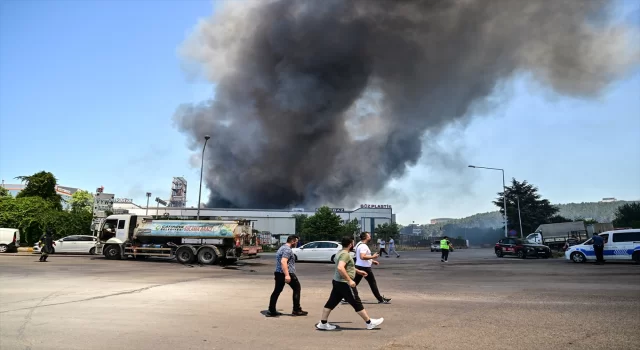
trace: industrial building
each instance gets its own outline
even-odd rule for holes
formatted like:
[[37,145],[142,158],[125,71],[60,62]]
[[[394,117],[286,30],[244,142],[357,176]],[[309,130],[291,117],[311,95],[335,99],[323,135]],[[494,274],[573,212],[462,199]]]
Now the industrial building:
[[[254,228],[261,231],[268,231],[274,235],[295,233],[295,215],[301,214],[310,216],[314,215],[317,209],[307,210],[300,208],[277,210],[253,209],[234,209],[200,208],[200,219],[208,220],[217,218],[228,219],[241,219],[255,220]],[[342,208],[333,208],[331,209],[345,221],[357,219],[363,231],[373,232],[376,226],[396,221],[390,205],[378,205],[362,204],[359,208],[352,210],[346,210]],[[138,206],[132,203],[113,203],[114,210],[125,210],[132,214],[143,215],[165,215],[173,217],[181,217],[187,219],[195,219],[197,215],[197,208],[153,207]]]

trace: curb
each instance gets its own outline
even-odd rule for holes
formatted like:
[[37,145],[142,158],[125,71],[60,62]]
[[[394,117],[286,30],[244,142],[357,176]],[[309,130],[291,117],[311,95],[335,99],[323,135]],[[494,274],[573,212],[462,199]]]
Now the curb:
[[17,251],[20,252],[33,252],[33,248],[31,247],[18,247]]

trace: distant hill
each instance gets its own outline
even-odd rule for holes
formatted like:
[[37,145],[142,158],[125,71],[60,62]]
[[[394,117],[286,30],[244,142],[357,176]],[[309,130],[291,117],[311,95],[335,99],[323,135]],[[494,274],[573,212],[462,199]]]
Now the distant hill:
[[[498,210],[493,212],[481,213],[467,217],[450,221],[444,224],[421,225],[422,232],[422,236],[431,236],[435,237],[445,235],[452,237],[462,237],[468,239],[472,245],[487,244],[493,244],[504,235],[502,228],[502,217]],[[574,220],[577,219],[593,219],[601,223],[607,223],[612,221],[615,217],[615,213],[617,208],[625,204],[630,203],[640,202],[640,201],[617,201],[615,202],[602,202],[572,203],[555,205],[559,208],[558,215]],[[407,234],[411,234],[412,230],[411,224],[402,228],[403,233]]]
[[[618,207],[628,203],[634,203],[639,201],[618,201],[614,202],[590,202],[576,203],[558,204],[556,205],[559,209],[558,215],[574,220],[577,219],[593,219],[602,223],[610,223],[615,217],[615,213]],[[469,228],[475,227],[480,228],[497,228],[502,227],[502,217],[498,210],[493,212],[481,213],[467,217],[453,220],[447,223]],[[442,225],[425,225],[425,228],[430,227],[436,227]]]

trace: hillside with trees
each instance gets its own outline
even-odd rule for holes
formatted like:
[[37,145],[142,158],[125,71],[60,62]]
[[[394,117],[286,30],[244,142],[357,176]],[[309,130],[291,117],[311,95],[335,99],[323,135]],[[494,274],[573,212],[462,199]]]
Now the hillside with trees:
[[[500,192],[493,203],[500,210],[492,212],[482,213],[459,219],[452,220],[444,224],[424,225],[417,226],[422,230],[422,236],[427,238],[445,235],[454,238],[461,238],[468,239],[471,244],[489,244],[504,236],[503,209],[503,196],[506,196],[508,230],[513,229],[520,233],[520,223],[517,210],[519,201],[522,220],[522,230],[525,236],[533,231],[541,224],[577,221],[608,223],[613,222],[626,223],[625,227],[633,227],[638,224],[635,213],[640,207],[640,201],[593,202],[581,203],[553,204],[538,194],[538,188],[524,180],[520,182],[514,178],[509,185],[505,187],[505,192]],[[409,234],[413,229],[413,225],[408,225],[403,229],[403,233]]]

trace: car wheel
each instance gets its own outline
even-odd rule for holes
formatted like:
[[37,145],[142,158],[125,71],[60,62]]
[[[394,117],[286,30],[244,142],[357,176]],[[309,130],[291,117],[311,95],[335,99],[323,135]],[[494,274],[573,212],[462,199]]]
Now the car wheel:
[[93,248],[91,248],[89,252],[90,255],[95,255],[95,247]]
[[4,244],[0,244],[0,253],[4,253],[8,252],[8,245]]
[[640,264],[640,251],[637,251],[632,254],[632,259],[636,264]]
[[330,259],[331,264],[332,263],[335,263],[335,255],[332,255]]
[[495,252],[495,253],[498,258],[502,258],[504,255],[502,250],[501,249],[497,249]]
[[573,262],[578,263],[584,263],[586,260],[586,258],[584,254],[580,252],[573,252],[570,257]]
[[114,244],[111,244],[104,247],[104,255],[107,259],[112,260],[117,260],[121,259],[120,250],[118,246]]
[[517,255],[518,258],[522,259],[526,259],[526,253],[522,249],[518,251],[516,255]]
[[294,253],[294,261],[297,262],[298,260],[297,254],[296,256]]
[[549,259],[551,256],[550,252],[549,254],[545,254],[545,255],[541,257],[544,259]]

